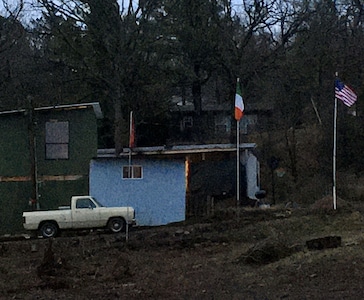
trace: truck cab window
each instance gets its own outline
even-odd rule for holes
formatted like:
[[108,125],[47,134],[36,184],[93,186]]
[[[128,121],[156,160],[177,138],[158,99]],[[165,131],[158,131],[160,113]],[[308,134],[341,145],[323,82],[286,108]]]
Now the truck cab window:
[[80,209],[87,208],[94,208],[97,206],[89,199],[78,199],[76,203],[76,208]]

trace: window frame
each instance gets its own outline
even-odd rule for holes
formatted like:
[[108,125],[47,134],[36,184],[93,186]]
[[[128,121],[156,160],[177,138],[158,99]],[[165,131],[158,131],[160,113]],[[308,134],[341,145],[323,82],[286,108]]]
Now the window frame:
[[68,160],[70,155],[69,151],[70,135],[70,128],[69,121],[64,121],[50,120],[45,123],[45,160]]
[[193,127],[194,119],[193,121],[193,116],[185,115],[187,116],[183,116],[182,123],[183,130],[184,129],[191,128]]
[[[96,207],[95,203],[88,198],[80,198],[76,200],[76,209],[92,209],[96,208]],[[83,206],[79,206],[79,203],[82,203],[83,204],[87,202],[88,204],[87,206],[81,205]]]
[[[143,179],[143,167],[140,165],[123,165],[122,168],[122,179],[128,180],[129,179]],[[131,171],[131,177],[130,174],[130,169]]]

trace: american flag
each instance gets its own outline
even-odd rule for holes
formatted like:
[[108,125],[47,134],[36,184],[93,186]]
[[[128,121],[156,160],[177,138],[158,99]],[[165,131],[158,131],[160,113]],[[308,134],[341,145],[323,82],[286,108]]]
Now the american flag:
[[357,96],[353,90],[338,79],[336,79],[335,82],[335,97],[343,102],[346,106],[350,107],[356,102],[357,98]]

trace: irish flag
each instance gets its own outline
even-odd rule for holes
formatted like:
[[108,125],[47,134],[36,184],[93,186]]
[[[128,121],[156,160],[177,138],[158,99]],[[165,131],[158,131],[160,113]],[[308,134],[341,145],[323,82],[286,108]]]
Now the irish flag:
[[237,82],[235,100],[235,118],[238,122],[243,117],[244,111],[244,106],[240,85],[239,80],[238,78]]

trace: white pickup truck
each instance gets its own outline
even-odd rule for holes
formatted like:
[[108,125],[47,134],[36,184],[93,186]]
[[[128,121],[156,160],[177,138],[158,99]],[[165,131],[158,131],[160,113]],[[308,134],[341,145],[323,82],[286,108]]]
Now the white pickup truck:
[[54,237],[62,230],[92,229],[103,228],[115,233],[125,230],[127,225],[135,225],[135,210],[131,207],[106,207],[101,204],[94,198],[90,196],[73,196],[71,199],[71,206],[63,206],[56,210],[23,212],[23,225],[26,230],[33,231],[39,231],[43,237],[47,238]]

